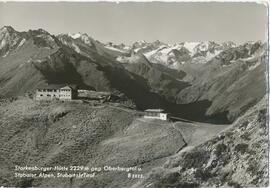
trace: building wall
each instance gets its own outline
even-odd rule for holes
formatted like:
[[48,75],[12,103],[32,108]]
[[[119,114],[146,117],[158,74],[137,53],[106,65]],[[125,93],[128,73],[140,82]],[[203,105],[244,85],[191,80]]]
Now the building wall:
[[160,119],[163,120],[167,120],[167,114],[165,113],[160,113]]
[[150,113],[146,113],[144,116],[144,118],[157,119],[163,120],[167,120],[167,114],[165,113],[161,113],[157,112],[159,113],[152,112]]
[[73,98],[73,93],[71,89],[60,89],[60,91],[59,96],[60,100],[72,100]]
[[66,89],[37,89],[36,92],[36,100],[51,100],[55,99],[66,100],[71,100],[75,98],[76,97],[75,94],[76,94],[73,90],[64,88]]
[[59,97],[59,90],[49,90],[41,89],[40,91],[40,89],[36,91],[36,100],[49,100],[58,99]]

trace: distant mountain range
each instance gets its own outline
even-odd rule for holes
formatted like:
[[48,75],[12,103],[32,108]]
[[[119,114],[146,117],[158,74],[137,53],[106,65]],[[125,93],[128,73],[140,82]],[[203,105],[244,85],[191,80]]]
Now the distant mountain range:
[[110,43],[104,44],[92,38],[86,34],[65,34],[53,35],[42,29],[19,32],[8,25],[0,29],[0,96],[5,97],[19,96],[28,92],[32,92],[40,85],[46,83],[57,84],[62,83],[93,87],[99,91],[108,91],[122,94],[133,101],[140,110],[157,107],[162,108],[175,115],[190,119],[201,121],[213,121],[220,120],[220,123],[229,122],[234,120],[245,111],[258,102],[266,94],[266,44],[259,41],[249,42],[239,45],[232,42],[225,42],[220,44],[211,41],[197,42],[183,42],[171,45],[158,41],[151,42],[139,41],[130,46]]
[[[249,42],[239,45],[230,42],[218,43],[210,41],[198,42],[183,42],[175,44],[166,44],[160,41],[149,42],[139,41],[129,46],[124,44],[102,43],[83,33],[53,35],[42,29],[19,32],[7,26],[0,29],[0,153],[1,169],[0,184],[4,186],[23,187],[130,187],[135,188],[150,187],[262,187],[267,185],[268,168],[267,163],[268,144],[267,123],[268,105],[266,90],[267,62],[267,45],[259,41]],[[30,99],[36,89],[45,83],[50,84],[75,84],[82,87],[93,88],[98,91],[107,91],[119,96],[126,102],[131,102],[130,108],[115,101],[105,102],[101,104],[89,101],[84,103],[53,101],[49,102],[42,102]],[[13,171],[16,165],[21,167],[28,166],[48,167],[78,165],[92,168],[96,173],[94,178],[16,178],[13,173],[24,174],[28,171]],[[165,121],[142,118],[140,111],[149,108],[162,108],[172,115],[193,121]],[[106,165],[113,167],[139,167],[141,170],[127,172],[98,170]],[[128,174],[142,174],[144,178],[127,178]],[[48,171],[43,175],[50,175],[52,171]],[[32,171],[38,175],[40,171]]]

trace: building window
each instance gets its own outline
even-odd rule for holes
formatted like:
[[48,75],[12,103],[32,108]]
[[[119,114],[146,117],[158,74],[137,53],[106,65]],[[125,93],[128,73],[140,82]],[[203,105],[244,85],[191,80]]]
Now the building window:
[[50,97],[52,95],[47,94],[47,97]]
[[159,115],[159,113],[151,112],[147,112],[149,113],[145,113],[149,116],[158,117]]
[[40,94],[41,98],[43,95],[44,94]]

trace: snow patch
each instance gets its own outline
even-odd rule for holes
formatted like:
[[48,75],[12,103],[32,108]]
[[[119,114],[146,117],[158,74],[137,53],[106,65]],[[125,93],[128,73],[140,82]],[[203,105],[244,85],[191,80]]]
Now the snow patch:
[[255,56],[249,56],[251,57],[244,58],[240,58],[240,60],[244,61],[248,61],[252,60],[256,58]]
[[260,65],[260,62],[259,61],[257,62],[253,65],[249,67],[249,71],[253,70],[254,69]]
[[213,58],[218,55],[221,51],[222,50],[216,50],[214,51],[216,52],[212,53],[208,51],[205,58],[207,61],[211,60]]
[[7,42],[6,39],[3,39],[0,44],[0,49],[4,48]]
[[90,37],[86,34],[82,34],[84,35],[80,35],[82,36],[80,37],[83,42],[90,46],[92,46],[92,43]]
[[42,60],[38,59],[34,60],[39,63],[42,63]]
[[169,46],[168,48],[164,48],[162,51],[161,49],[161,53],[165,54],[169,54],[172,50],[177,49],[175,50],[179,50],[184,46],[182,45],[177,44],[178,45]]
[[198,42],[186,42],[185,41],[184,46],[188,51],[190,51],[192,57],[195,53],[195,47],[201,43]]
[[173,69],[178,69],[179,65],[181,65],[185,63],[186,62],[178,62],[173,51],[174,50],[181,50],[182,47],[183,49],[183,44],[176,44],[172,45],[161,45],[159,48],[146,53],[144,53],[145,57],[152,63],[156,63],[165,65]]
[[164,48],[165,48],[167,47],[163,45],[158,48],[154,50],[147,52],[143,54],[146,58],[150,58],[151,56],[155,54],[159,51]]
[[25,42],[27,40],[23,39],[22,39],[19,44],[18,47],[18,48],[22,46]]
[[123,56],[119,56],[115,59],[121,63],[136,63],[140,62],[138,60],[141,58],[139,56],[135,55],[129,57]]
[[9,53],[9,51],[8,51],[1,57],[6,57]]
[[130,50],[132,48],[130,46],[126,46],[122,49],[126,50]]
[[77,45],[73,43],[72,44],[73,49],[78,53],[81,53],[81,51]]
[[117,61],[122,62],[124,59],[124,57],[122,56],[118,56],[116,59]]
[[145,47],[139,48],[134,49],[135,54],[136,53],[140,50],[142,49],[146,49],[147,47],[148,46],[143,46]]
[[115,48],[111,46],[105,46],[105,48],[115,51],[117,51],[123,53],[125,52],[117,48]]
[[142,40],[138,41],[138,44],[141,45],[147,43],[145,40]]
[[49,41],[54,42],[54,40],[50,35],[44,34],[40,34],[35,37],[39,37]]
[[116,59],[118,62],[123,63],[128,63],[129,62],[129,58],[127,57],[122,56],[118,56]]
[[67,35],[74,39],[80,38],[81,37],[81,33],[70,34],[70,33]]

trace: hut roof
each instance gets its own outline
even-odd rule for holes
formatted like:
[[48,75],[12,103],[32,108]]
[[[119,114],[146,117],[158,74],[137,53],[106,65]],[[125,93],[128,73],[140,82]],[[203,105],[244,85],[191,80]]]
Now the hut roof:
[[165,111],[162,109],[146,109],[145,112],[160,112],[158,113],[163,112]]
[[68,87],[72,89],[76,89],[77,86],[74,84],[43,84],[45,85],[41,85],[36,88],[39,89],[58,89],[66,87]]

